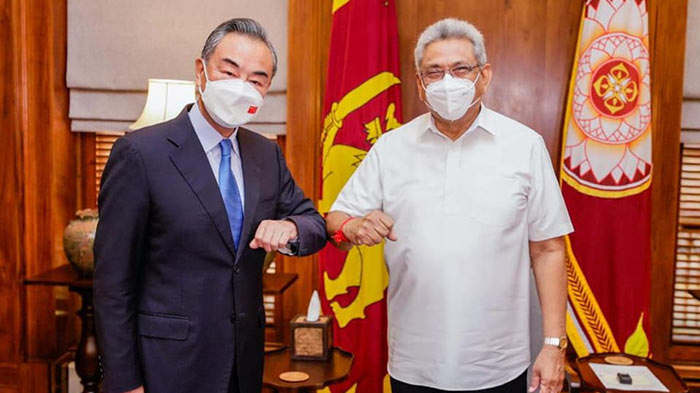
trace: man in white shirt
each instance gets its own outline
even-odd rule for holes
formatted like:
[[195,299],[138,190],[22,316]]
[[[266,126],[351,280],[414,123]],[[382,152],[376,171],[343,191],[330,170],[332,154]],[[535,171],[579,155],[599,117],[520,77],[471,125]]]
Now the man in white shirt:
[[491,80],[493,71],[487,61],[482,34],[471,24],[455,19],[444,19],[427,28],[420,36],[415,50],[416,78],[419,95],[431,111],[380,138],[341,192],[327,217],[327,228],[336,245],[347,250],[354,245],[377,245],[387,239],[384,253],[390,276],[388,291],[389,341],[389,368],[393,393],[454,391],[503,392],[522,392],[527,388],[526,371],[529,365],[529,273],[533,269],[542,310],[545,343],[534,365],[529,391],[560,392],[564,375],[566,295],[565,236],[573,230],[543,139],[533,130],[480,104]]

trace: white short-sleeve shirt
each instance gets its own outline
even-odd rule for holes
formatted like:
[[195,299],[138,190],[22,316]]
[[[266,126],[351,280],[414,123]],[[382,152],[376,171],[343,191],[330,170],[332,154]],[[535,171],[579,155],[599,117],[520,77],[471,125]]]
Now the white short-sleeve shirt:
[[477,390],[501,385],[519,376],[529,366],[529,241],[541,241],[571,233],[573,229],[542,137],[530,128],[483,106],[471,128],[456,141],[452,141],[436,129],[431,114],[422,115],[379,139],[338,196],[332,208],[359,217],[375,210],[382,210],[394,219],[397,242],[386,241],[385,257],[390,275],[388,291],[389,371],[391,376],[406,383],[448,390]]

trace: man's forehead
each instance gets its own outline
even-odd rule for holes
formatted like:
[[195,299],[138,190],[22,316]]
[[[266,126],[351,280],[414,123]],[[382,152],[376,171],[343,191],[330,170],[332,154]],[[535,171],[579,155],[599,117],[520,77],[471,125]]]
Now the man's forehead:
[[426,65],[433,62],[438,61],[441,63],[447,63],[451,64],[461,61],[473,62],[475,60],[473,44],[467,39],[450,38],[436,41],[429,44],[426,47],[423,54],[423,64]]
[[[214,54],[220,59],[233,59],[239,61],[253,62],[272,67],[273,61],[272,54],[266,44],[257,38],[251,37],[236,33],[230,33],[224,36],[216,47]],[[237,65],[242,66],[242,64]]]

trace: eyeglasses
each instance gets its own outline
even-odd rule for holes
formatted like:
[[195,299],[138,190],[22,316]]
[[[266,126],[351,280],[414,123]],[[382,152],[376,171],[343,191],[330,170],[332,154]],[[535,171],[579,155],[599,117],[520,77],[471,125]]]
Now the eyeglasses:
[[420,74],[425,84],[429,84],[443,79],[446,72],[450,74],[453,78],[467,79],[472,72],[476,69],[480,68],[480,64],[470,65],[459,65],[452,67],[448,69],[430,69],[421,73]]

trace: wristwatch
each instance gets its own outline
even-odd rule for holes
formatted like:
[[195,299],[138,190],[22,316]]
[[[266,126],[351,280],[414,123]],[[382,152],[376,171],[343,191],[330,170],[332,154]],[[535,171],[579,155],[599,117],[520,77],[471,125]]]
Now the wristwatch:
[[278,252],[284,255],[289,256],[298,256],[299,250],[299,242],[298,238],[294,238],[288,242],[284,248],[278,249]]
[[563,337],[544,337],[544,344],[554,346],[561,350],[561,351],[565,351],[568,345],[568,340],[566,336],[561,336]]

